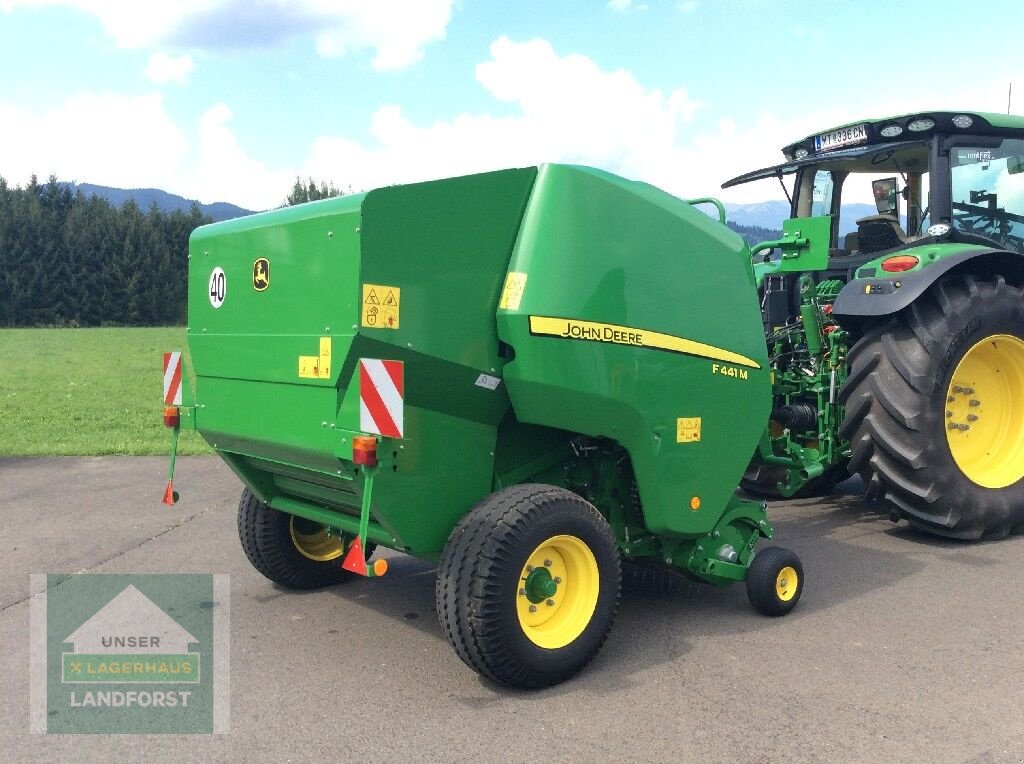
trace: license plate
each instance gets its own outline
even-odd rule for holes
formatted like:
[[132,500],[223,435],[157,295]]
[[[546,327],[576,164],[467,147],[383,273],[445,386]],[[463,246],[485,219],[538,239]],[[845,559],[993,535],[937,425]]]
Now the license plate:
[[867,138],[866,128],[864,124],[837,129],[815,137],[815,152],[827,151],[849,145],[865,142]]

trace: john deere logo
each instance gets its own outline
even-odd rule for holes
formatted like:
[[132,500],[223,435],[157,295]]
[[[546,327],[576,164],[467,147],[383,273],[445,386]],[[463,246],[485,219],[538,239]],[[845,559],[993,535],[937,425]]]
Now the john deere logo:
[[257,291],[264,291],[270,287],[270,261],[266,258],[258,258],[253,265],[253,288]]

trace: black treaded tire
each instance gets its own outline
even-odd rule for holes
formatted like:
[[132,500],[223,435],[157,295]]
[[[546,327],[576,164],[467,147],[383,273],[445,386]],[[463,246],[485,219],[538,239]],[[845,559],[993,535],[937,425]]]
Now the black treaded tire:
[[259,500],[248,488],[242,494],[238,509],[238,531],[243,551],[255,569],[271,581],[289,589],[307,590],[335,585],[358,576],[342,569],[340,559],[322,562],[310,559],[299,552],[292,541],[290,530],[291,515],[271,508]]
[[[576,674],[593,659],[603,644],[611,628],[620,601],[621,573],[618,551],[608,523],[592,505],[567,490],[547,485],[523,484],[498,491],[478,503],[453,530],[441,558],[436,585],[436,606],[442,629],[461,660],[484,677],[507,686],[530,689],[552,686]],[[551,649],[538,646],[528,638],[518,618],[516,606],[521,574],[530,554],[546,541],[560,535],[572,535],[587,545],[596,562],[599,587],[594,611],[582,632],[565,646]]]
[[998,276],[987,279],[960,274],[943,277],[913,304],[884,323],[869,327],[849,353],[850,374],[839,395],[846,412],[839,434],[851,442],[851,472],[858,472],[864,481],[868,498],[888,500],[896,518],[902,517],[918,528],[937,535],[962,539],[999,538],[1024,528],[1024,479],[1000,489],[985,488],[968,479],[953,459],[946,437],[946,398],[954,371],[963,356],[983,338],[1004,333],[1024,339],[1024,292]]
[[[797,555],[790,550],[779,547],[767,547],[757,551],[748,569],[746,584],[748,598],[753,607],[763,614],[774,617],[786,615],[795,607],[801,597],[804,586],[804,575],[801,561]],[[795,591],[788,590],[785,599],[780,596],[777,586],[782,572],[787,569],[793,569],[796,574]],[[788,577],[787,584],[792,587],[793,581]]]

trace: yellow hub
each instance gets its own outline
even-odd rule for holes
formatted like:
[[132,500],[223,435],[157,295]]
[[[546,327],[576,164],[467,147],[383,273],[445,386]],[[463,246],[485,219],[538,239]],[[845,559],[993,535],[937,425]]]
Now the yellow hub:
[[985,488],[1004,488],[1024,478],[1024,341],[1014,336],[1001,334],[988,337],[971,347],[962,358],[954,371],[946,396],[945,421],[947,443],[954,461],[968,479]]
[[532,642],[542,648],[557,649],[569,645],[581,635],[590,622],[596,608],[599,592],[599,571],[595,556],[585,542],[575,536],[559,535],[546,540],[530,554],[521,572],[516,593],[516,606],[519,623],[525,634]]
[[779,600],[783,602],[788,602],[793,599],[796,594],[799,584],[799,576],[796,570],[791,566],[787,566],[781,569],[776,580],[776,593]]
[[293,515],[290,519],[289,530],[293,544],[299,553],[312,560],[320,562],[331,561],[341,556],[345,550],[342,540],[336,536],[329,535],[325,526]]

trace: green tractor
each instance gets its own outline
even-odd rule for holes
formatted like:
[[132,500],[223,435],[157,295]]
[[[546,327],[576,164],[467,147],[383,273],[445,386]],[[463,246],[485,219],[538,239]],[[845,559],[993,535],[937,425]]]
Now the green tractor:
[[[773,405],[770,420],[742,480],[743,489],[760,495],[789,497],[824,493],[852,472],[862,475],[868,497],[886,501],[894,521],[902,518],[926,532],[963,539],[996,538],[1024,529],[1024,144],[1024,117],[985,113],[933,112],[857,122],[813,135],[784,148],[784,163],[730,179],[723,187],[777,177],[791,202],[791,217],[783,223],[781,238],[754,246],[752,253],[772,376]],[[852,201],[875,200],[872,214],[851,214]]]

